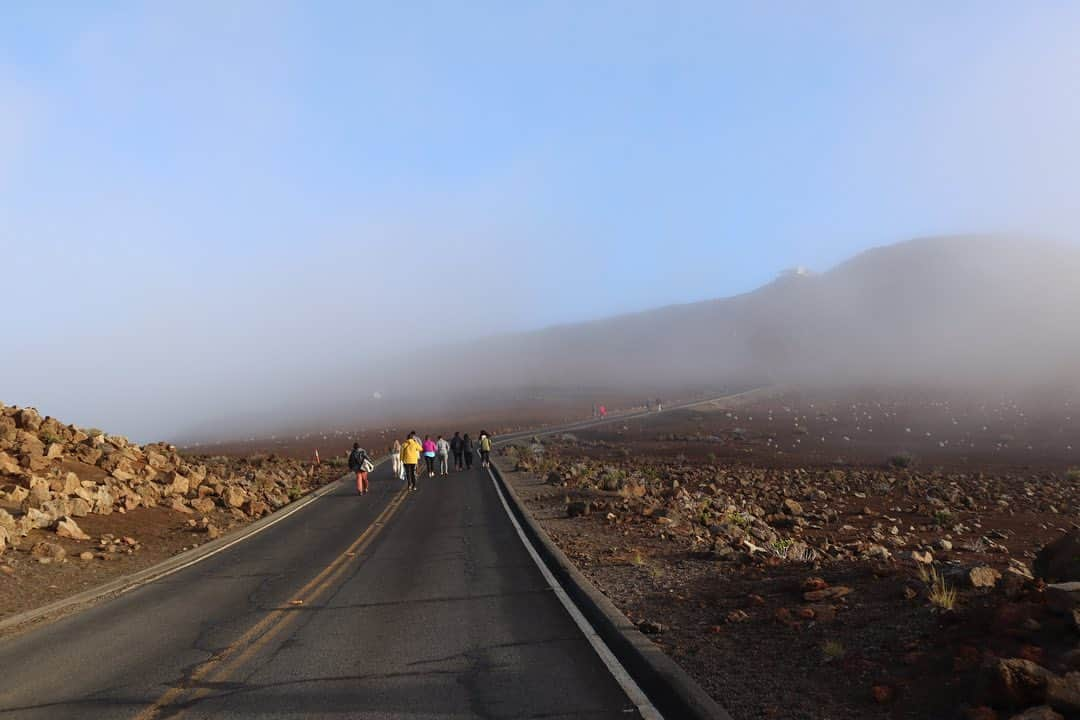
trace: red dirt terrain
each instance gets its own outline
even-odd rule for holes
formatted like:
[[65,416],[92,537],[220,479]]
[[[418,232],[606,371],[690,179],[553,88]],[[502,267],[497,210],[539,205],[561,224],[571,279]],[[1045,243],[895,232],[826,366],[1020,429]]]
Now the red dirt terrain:
[[[519,469],[506,475],[558,544],[615,603],[740,720],[755,718],[1008,718],[1034,707],[1031,717],[1080,717],[1080,600],[1080,589],[1044,583],[1080,580],[1080,536],[1080,509],[1079,396],[1074,392],[988,400],[924,390],[770,391],[736,404],[722,403],[579,432],[540,445],[512,447],[502,464]],[[1065,536],[1077,544],[1044,552],[1041,565],[1033,562],[1040,547]]]

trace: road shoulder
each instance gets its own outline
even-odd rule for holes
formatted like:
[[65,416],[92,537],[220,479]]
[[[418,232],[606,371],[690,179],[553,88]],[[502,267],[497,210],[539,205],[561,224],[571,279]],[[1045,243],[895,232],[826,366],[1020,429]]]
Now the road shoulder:
[[541,520],[534,518],[522,496],[544,485],[541,480],[527,473],[506,471],[495,465],[495,475],[519,523],[549,569],[613,653],[665,717],[699,720],[730,720],[730,715],[687,673],[639,630],[574,564],[545,530]]

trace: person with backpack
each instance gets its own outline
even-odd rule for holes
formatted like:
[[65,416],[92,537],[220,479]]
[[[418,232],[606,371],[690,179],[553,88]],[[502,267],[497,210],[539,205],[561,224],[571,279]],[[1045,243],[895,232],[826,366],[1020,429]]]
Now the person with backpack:
[[446,477],[448,474],[448,463],[450,448],[449,442],[445,440],[443,436],[439,435],[436,444],[436,449],[438,461],[438,471],[441,477]]
[[429,479],[435,477],[435,460],[437,452],[437,447],[435,442],[429,436],[425,436],[425,438],[422,446]]
[[455,432],[453,437],[450,442],[450,448],[454,458],[454,463],[455,471],[461,471],[463,468],[463,442],[459,432]]
[[365,450],[360,447],[358,443],[354,443],[353,448],[348,458],[348,465],[351,471],[356,474],[356,485],[358,494],[362,495],[367,494],[369,490],[368,475],[374,468],[374,466]]
[[417,489],[416,475],[416,470],[422,448],[416,436],[415,430],[408,435],[407,439],[401,448],[401,458],[409,490],[413,491]]
[[481,467],[487,469],[490,465],[490,455],[492,447],[492,442],[491,438],[486,431],[481,431],[478,443],[481,459]]
[[468,433],[463,436],[462,443],[462,450],[464,458],[466,470],[471,470],[474,456],[473,452],[474,448],[473,443]]

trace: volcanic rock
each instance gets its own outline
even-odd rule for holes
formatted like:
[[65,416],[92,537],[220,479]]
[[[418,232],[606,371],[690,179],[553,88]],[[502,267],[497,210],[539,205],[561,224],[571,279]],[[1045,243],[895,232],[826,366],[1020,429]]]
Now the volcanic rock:
[[35,544],[31,549],[31,556],[39,561],[44,563],[53,562],[61,562],[66,556],[66,552],[62,546],[51,542],[43,541]]
[[66,517],[58,522],[56,532],[58,536],[83,541],[91,539],[76,523],[71,517]]
[[1039,550],[1034,561],[1034,571],[1037,576],[1049,582],[1059,582],[1080,581],[1080,530],[1075,529],[1056,539]]

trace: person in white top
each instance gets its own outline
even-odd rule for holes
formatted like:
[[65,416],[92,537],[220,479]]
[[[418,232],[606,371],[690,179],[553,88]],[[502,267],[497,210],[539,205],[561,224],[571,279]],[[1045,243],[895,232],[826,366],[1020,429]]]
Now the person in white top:
[[450,444],[441,434],[438,438],[436,445],[439,473],[442,476],[448,476],[448,460],[450,449]]
[[401,457],[401,451],[402,447],[400,441],[395,439],[391,451],[392,469],[394,476],[401,480],[405,480],[405,472]]

